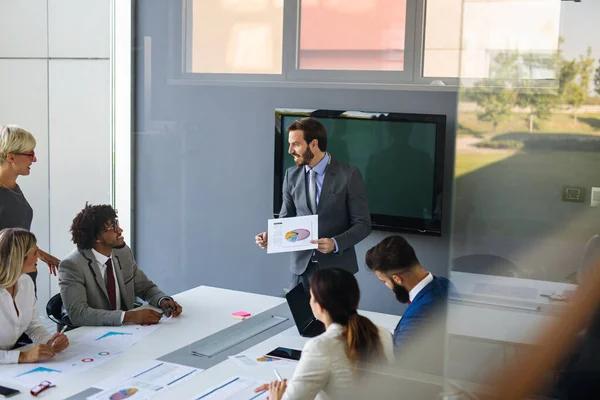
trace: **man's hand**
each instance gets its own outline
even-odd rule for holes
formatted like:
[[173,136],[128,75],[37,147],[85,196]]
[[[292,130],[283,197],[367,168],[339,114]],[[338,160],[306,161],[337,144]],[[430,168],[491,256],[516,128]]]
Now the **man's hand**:
[[47,343],[56,353],[60,352],[64,350],[69,346],[69,342],[67,336],[59,332],[56,332]]
[[19,354],[19,363],[34,363],[46,360],[51,358],[56,354],[52,347],[46,344],[38,344],[28,351],[24,351]]
[[131,322],[140,325],[144,325],[157,324],[163,316],[160,313],[151,309],[141,309],[139,310],[126,311],[123,321],[124,323]]
[[262,232],[255,236],[255,241],[257,245],[263,249],[267,248],[268,240],[267,232]]
[[43,262],[47,264],[50,274],[56,276],[58,267],[60,263],[60,260],[53,256],[41,250],[39,250],[40,258]]
[[182,307],[175,301],[174,300],[169,298],[164,298],[166,299],[162,299],[159,305],[167,317],[172,317],[170,316],[176,317],[180,315],[182,311]]
[[315,240],[311,240],[312,245],[313,244],[318,244],[318,246],[317,250],[323,254],[327,254],[335,250],[335,244],[333,240],[334,239],[327,238],[323,238],[321,239]]

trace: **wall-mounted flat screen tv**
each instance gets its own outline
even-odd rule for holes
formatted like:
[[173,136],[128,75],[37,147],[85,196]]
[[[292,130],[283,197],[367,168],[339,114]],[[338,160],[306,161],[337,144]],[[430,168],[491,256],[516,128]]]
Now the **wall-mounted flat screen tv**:
[[319,120],[328,131],[327,151],[333,158],[358,168],[364,180],[374,229],[441,236],[446,116],[441,115],[321,110],[281,109],[275,111],[275,149],[273,214],[277,217],[282,205],[282,185],[286,169],[295,166],[292,156],[288,154],[288,126],[298,119],[310,116]]

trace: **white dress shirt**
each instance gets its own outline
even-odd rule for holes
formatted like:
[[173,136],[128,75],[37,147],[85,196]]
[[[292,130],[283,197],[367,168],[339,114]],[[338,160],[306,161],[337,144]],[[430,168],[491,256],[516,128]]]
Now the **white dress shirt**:
[[4,288],[0,288],[0,364],[5,364],[18,363],[20,350],[11,350],[14,346],[22,334],[26,333],[34,343],[47,343],[53,335],[45,329],[39,318],[33,280],[27,275],[22,275],[17,282],[15,286],[15,295],[13,304],[13,296]]
[[409,293],[409,298],[410,302],[414,301],[414,299],[423,288],[433,281],[433,275],[429,272],[426,277],[419,282]]
[[[101,273],[103,280],[106,280],[107,265],[106,264],[109,258],[92,248],[92,252],[95,257]],[[116,307],[117,310],[121,310],[121,298],[120,291],[115,269],[116,268],[114,260],[111,253],[111,260],[113,268],[113,275],[115,283]],[[124,319],[125,313],[123,310],[121,317],[121,323]]]
[[[328,398],[352,398],[352,394],[355,394],[357,378],[353,373],[353,367],[345,352],[345,343],[340,336],[343,330],[342,326],[334,323],[327,328],[326,332],[314,338],[308,340],[304,346],[300,360],[295,370],[292,378],[288,383],[282,399],[289,400],[313,400],[322,390]],[[386,359],[391,365],[394,361],[393,344],[391,333],[386,329],[378,327]]]

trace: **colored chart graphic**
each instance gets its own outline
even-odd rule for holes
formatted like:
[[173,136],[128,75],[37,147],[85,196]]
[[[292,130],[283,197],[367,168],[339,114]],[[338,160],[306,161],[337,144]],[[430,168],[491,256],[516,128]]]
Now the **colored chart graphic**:
[[131,336],[132,334],[133,333],[116,332],[110,331],[99,337],[95,340],[97,341],[113,336]]
[[257,361],[260,362],[271,362],[278,361],[279,359],[268,356],[264,356],[257,358]]
[[108,398],[111,400],[121,400],[126,399],[134,395],[138,392],[138,388],[127,388],[125,389],[119,390],[119,391],[113,394]]
[[33,369],[23,373],[16,376],[17,378],[20,377],[37,373],[50,373],[54,372],[56,373],[60,373],[63,371],[48,368],[44,367],[37,367]]
[[111,354],[110,352],[106,351],[101,351],[103,352],[99,352],[98,355],[101,356],[107,356]]
[[305,239],[309,237],[310,235],[310,231],[306,229],[296,229],[294,230],[286,233],[285,235],[285,239],[290,242],[297,242]]
[[94,361],[94,359],[92,358],[84,358],[80,361],[84,363],[89,363]]

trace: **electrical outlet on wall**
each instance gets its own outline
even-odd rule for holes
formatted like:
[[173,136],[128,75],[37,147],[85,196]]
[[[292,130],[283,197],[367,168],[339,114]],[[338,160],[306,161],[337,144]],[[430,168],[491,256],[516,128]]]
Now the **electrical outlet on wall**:
[[562,200],[568,202],[576,202],[583,203],[585,200],[585,188],[577,186],[563,186],[562,191]]
[[591,188],[590,205],[592,207],[599,207],[600,205],[600,187],[593,187]]

